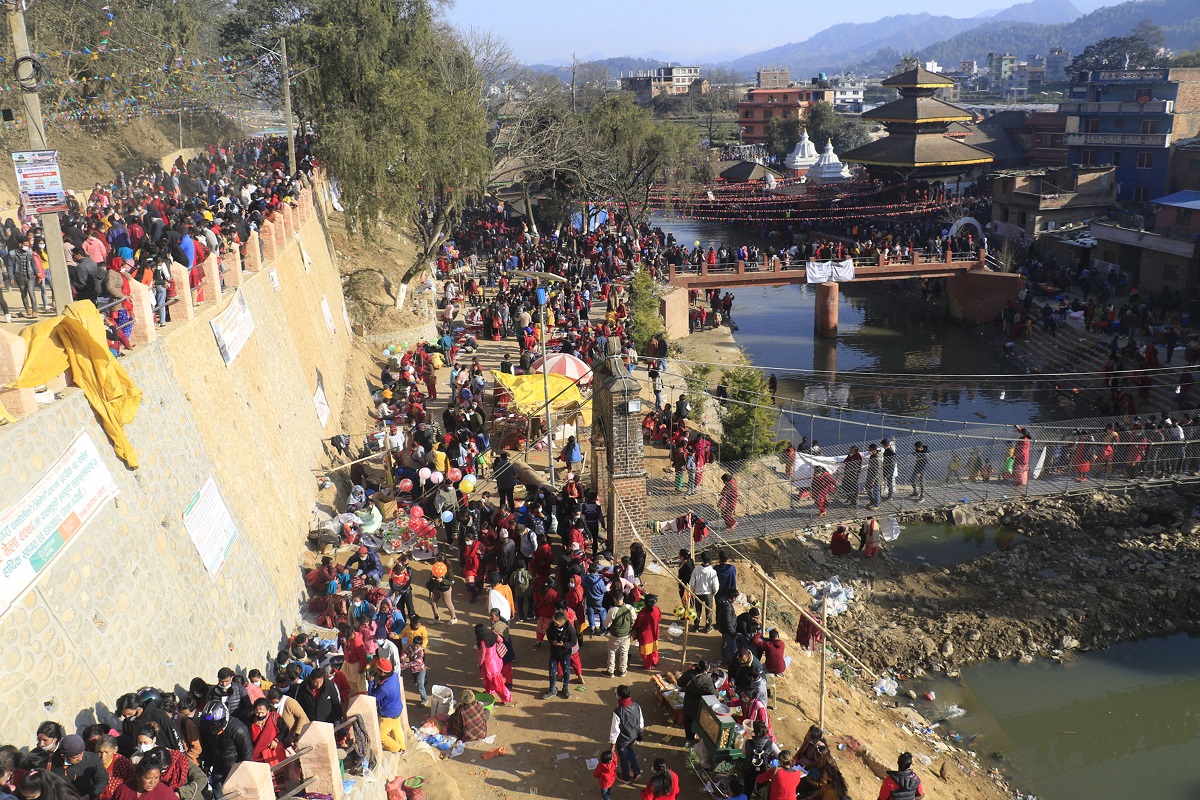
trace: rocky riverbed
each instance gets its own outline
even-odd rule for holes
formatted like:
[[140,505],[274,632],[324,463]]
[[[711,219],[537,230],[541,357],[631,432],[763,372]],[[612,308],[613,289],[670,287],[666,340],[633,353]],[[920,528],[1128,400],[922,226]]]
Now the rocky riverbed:
[[1019,534],[1010,548],[988,552],[965,563],[944,567],[904,563],[882,557],[871,561],[833,558],[817,539],[762,542],[756,548],[774,575],[802,582],[835,574],[855,589],[856,597],[846,612],[830,619],[831,626],[871,667],[911,676],[925,671],[952,672],[966,663],[986,659],[1061,659],[1071,651],[1102,649],[1118,642],[1193,630],[1200,618],[1200,518],[1193,516],[1200,501],[1200,486],[1165,486],[1115,494],[1094,493],[927,510],[901,516],[901,524],[942,523],[1001,525]]

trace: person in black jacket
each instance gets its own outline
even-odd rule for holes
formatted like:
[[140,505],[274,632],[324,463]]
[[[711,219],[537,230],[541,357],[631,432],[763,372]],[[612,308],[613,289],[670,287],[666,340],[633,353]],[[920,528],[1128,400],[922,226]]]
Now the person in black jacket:
[[696,737],[693,728],[703,706],[703,697],[707,695],[717,695],[717,690],[709,669],[708,661],[702,659],[682,674],[679,679],[678,684],[684,693],[683,721],[686,743],[690,745]]
[[[570,699],[569,684],[571,669],[571,655],[578,642],[576,631],[564,612],[560,610],[555,612],[545,637],[549,642],[549,690],[542,698],[548,700],[554,698],[556,694],[564,699]],[[563,681],[561,693],[557,693],[557,679],[560,668],[563,674]]]
[[722,637],[721,654],[722,663],[728,666],[732,665],[737,649],[737,613],[733,604],[737,594],[736,590],[724,590],[717,593],[716,601],[716,628]]
[[253,744],[249,730],[244,723],[230,715],[224,703],[215,699],[206,705],[201,723],[201,763],[209,774],[213,795],[217,797],[222,796],[224,781],[236,763],[252,760]]
[[95,753],[87,751],[82,736],[70,735],[63,739],[55,755],[61,759],[60,763],[63,773],[83,800],[97,800],[104,791],[109,782],[109,775],[99,756]]
[[294,697],[311,721],[327,722],[336,724],[342,721],[343,713],[342,703],[335,688],[329,679],[324,668],[317,668],[312,671],[302,684],[295,691]]

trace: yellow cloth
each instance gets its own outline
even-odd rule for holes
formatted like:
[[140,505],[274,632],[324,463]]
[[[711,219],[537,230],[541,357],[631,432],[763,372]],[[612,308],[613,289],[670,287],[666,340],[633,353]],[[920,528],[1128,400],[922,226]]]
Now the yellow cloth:
[[117,455],[133,470],[138,466],[137,455],[123,428],[134,419],[143,393],[133,384],[126,371],[107,347],[103,321],[91,301],[77,301],[68,305],[63,316],[42,320],[26,327],[20,333],[27,346],[26,359],[20,375],[10,386],[14,388],[36,388],[70,368],[74,384],[82,389],[110,439]]
[[[528,375],[516,376],[494,371],[493,376],[513,397],[512,404],[520,414],[543,414],[547,396],[542,374],[538,373]],[[591,424],[591,403],[584,401],[578,386],[573,380],[563,375],[548,374],[549,395],[553,400],[551,405],[553,414],[578,411],[583,416],[583,425],[587,426]]]

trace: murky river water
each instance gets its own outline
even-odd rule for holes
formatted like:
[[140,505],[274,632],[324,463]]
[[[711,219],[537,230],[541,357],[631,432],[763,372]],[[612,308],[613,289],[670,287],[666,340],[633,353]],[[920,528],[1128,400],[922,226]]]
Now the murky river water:
[[[1083,654],[1065,665],[989,663],[964,670],[961,680],[936,682],[937,703],[918,702],[918,709],[937,721],[952,703],[966,709],[966,715],[947,724],[989,764],[999,764],[1021,788],[1045,800],[1092,800],[1127,797],[1160,800],[1200,799],[1200,639],[1177,636],[1115,646],[1104,652]],[[871,373],[942,374],[985,374],[1009,372],[993,348],[972,333],[882,289],[841,293],[837,348],[813,336],[814,296],[805,286],[734,289],[735,340],[766,373],[778,370],[780,398],[826,402],[843,410],[825,409],[824,415],[851,420],[877,419],[880,412],[938,418],[943,430],[965,422],[1013,423],[1074,417],[1074,410],[1022,390],[1016,377],[1010,390],[974,391],[967,382],[959,391],[898,389]],[[904,560],[953,563],[1007,543],[1007,533],[983,529],[972,532],[938,526],[916,526],[891,545]],[[737,245],[754,241],[753,232],[689,220],[657,220],[658,224],[690,247],[695,242]],[[804,418],[795,422],[798,433],[834,443],[879,438],[856,426]],[[836,371],[836,377],[783,374],[782,369]],[[938,423],[920,423],[914,427],[938,430]]]

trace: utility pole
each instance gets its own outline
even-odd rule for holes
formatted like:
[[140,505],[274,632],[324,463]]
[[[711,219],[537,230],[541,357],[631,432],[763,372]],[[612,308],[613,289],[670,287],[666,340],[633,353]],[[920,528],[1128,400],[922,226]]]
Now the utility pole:
[[280,46],[282,79],[281,77],[283,87],[289,158],[289,175],[296,175],[298,171],[295,149],[295,137],[293,127],[293,118],[291,98],[290,75],[286,44],[286,37],[281,37]]
[[[29,46],[21,0],[10,0],[6,5],[6,13],[12,36],[14,50],[16,79],[21,89],[21,96],[25,112],[31,150],[48,150],[37,85],[39,74],[35,67],[36,59]],[[58,212],[40,213],[50,267],[50,273],[56,314],[61,315],[72,296]]]
[[184,148],[183,129],[182,116],[183,111],[181,106],[178,112],[178,126],[179,148],[182,152]]

